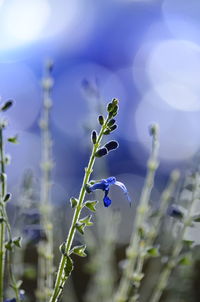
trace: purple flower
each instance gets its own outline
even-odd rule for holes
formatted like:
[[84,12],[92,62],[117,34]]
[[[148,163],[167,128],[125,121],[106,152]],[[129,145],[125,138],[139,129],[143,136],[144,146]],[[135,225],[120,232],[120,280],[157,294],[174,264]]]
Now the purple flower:
[[7,299],[3,302],[16,302],[16,298],[11,298],[13,299]]
[[104,204],[105,207],[109,207],[112,202],[110,198],[108,196],[109,190],[111,185],[116,185],[120,187],[122,189],[126,196],[129,202],[131,202],[130,196],[129,195],[127,189],[124,184],[118,181],[117,181],[115,177],[110,177],[106,179],[103,179],[100,181],[92,185],[87,186],[87,192],[89,193],[94,191],[98,189],[103,190],[105,193],[103,200]]
[[184,216],[184,211],[182,207],[180,206],[175,205],[177,204],[173,204],[168,208],[167,213],[168,215],[174,218],[179,219],[181,220]]

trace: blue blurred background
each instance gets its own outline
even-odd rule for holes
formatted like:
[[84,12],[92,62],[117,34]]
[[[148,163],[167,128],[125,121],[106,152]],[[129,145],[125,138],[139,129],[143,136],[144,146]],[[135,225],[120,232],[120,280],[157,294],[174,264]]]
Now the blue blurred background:
[[[200,133],[199,129],[200,115],[200,2],[196,0],[102,0],[98,1],[86,0],[0,0],[0,100],[15,99],[15,105],[8,111],[9,127],[8,132],[13,135],[19,134],[19,145],[6,146],[12,157],[12,163],[8,168],[9,185],[16,194],[19,183],[26,168],[32,168],[38,176],[40,169],[40,130],[38,124],[41,115],[42,103],[41,81],[44,62],[48,57],[54,61],[53,75],[55,83],[53,91],[53,107],[51,117],[51,127],[53,139],[53,157],[55,162],[53,191],[55,195],[54,199],[57,204],[66,201],[66,197],[77,194],[88,158],[90,137],[87,129],[96,127],[96,114],[96,109],[114,97],[120,99],[120,112],[118,118],[119,129],[112,136],[119,140],[120,148],[107,157],[108,175],[116,176],[126,183],[133,198],[137,200],[145,172],[146,163],[151,146],[151,139],[148,133],[148,127],[151,122],[157,122],[160,126],[160,166],[156,186],[158,192],[162,188],[171,169],[177,167],[183,170],[189,166],[191,160],[200,148]],[[99,178],[107,176],[102,174]]]

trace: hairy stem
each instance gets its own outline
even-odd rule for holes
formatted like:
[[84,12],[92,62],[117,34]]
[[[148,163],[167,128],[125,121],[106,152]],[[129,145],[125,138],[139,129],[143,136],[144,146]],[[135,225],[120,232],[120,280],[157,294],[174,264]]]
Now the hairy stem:
[[3,130],[1,125],[0,128],[0,148],[1,176],[1,199],[0,203],[1,209],[1,213],[3,221],[0,224],[0,302],[3,302],[4,282],[4,278],[5,258],[5,245],[4,247],[5,241],[5,228],[6,228],[5,224],[4,215],[5,209],[5,205],[3,201],[4,195],[5,197],[6,185],[5,168],[4,159],[4,155],[3,136]]
[[[93,148],[92,153],[89,160],[87,168],[85,169],[85,173],[82,185],[80,192],[77,206],[75,210],[71,226],[69,230],[68,236],[66,242],[65,249],[65,253],[67,256],[69,252],[73,241],[76,230],[75,226],[79,219],[81,213],[82,207],[86,193],[85,185],[89,182],[90,176],[93,170],[93,168],[95,160],[95,154],[100,145],[100,143],[107,125],[109,118],[107,118],[101,129],[101,130],[98,136],[96,144],[93,145]],[[62,290],[63,286],[66,280],[66,277],[64,277],[64,270],[66,262],[66,256],[62,255],[57,275],[57,277],[54,290],[50,301],[52,302],[59,301],[57,300]]]
[[[167,209],[168,203],[176,187],[176,184],[179,178],[179,172],[175,169],[171,174],[169,183],[165,190],[163,192],[161,196],[161,201],[159,206],[159,210],[153,221],[148,235],[142,247],[142,249],[138,256],[137,261],[137,267],[135,273],[138,275],[142,274],[144,262],[147,255],[144,251],[147,248],[153,246],[155,240],[158,234],[160,227],[163,215],[164,215]],[[138,285],[134,290],[133,296],[131,297],[130,302],[134,302],[138,301],[139,297],[138,291],[140,286],[141,281],[138,281]]]
[[183,245],[183,241],[184,235],[188,226],[190,223],[191,213],[193,204],[196,198],[199,198],[199,178],[197,174],[196,173],[194,186],[195,188],[192,195],[192,200],[190,201],[187,215],[184,219],[183,225],[178,236],[177,237],[173,251],[168,262],[162,271],[159,277],[159,279],[155,289],[149,301],[150,302],[159,302],[163,292],[167,285],[170,276],[173,270],[177,264],[178,258],[181,252]]

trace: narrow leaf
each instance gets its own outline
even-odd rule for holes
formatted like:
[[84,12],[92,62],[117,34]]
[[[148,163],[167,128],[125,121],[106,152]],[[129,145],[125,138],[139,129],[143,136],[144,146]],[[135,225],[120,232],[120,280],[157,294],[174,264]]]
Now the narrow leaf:
[[12,106],[13,102],[12,100],[9,100],[3,104],[0,109],[2,111],[6,111],[7,110]]
[[158,257],[160,255],[159,250],[159,249],[155,247],[150,247],[152,248],[148,248],[147,251],[148,254],[153,257]]
[[89,209],[94,212],[96,211],[96,206],[98,202],[99,201],[86,201],[84,205]]
[[68,278],[71,273],[73,269],[73,263],[72,259],[68,256],[66,256],[66,261],[64,269],[66,279],[67,278],[67,276]]
[[93,222],[90,221],[92,217],[92,215],[89,215],[85,217],[79,220],[79,222],[82,224],[86,224],[84,225],[89,226],[93,225]]
[[9,143],[10,142],[16,144],[18,143],[18,135],[16,135],[7,139]]
[[75,226],[78,231],[83,235],[84,233],[84,229],[86,225],[84,224],[86,223],[77,222]]
[[80,246],[75,246],[72,250],[73,253],[81,257],[85,257],[88,255],[85,253],[86,245],[82,245]]
[[77,199],[73,197],[71,197],[70,200],[71,207],[74,208],[76,207],[78,203],[78,199]]
[[22,238],[20,237],[16,237],[18,238],[14,238],[13,241],[14,245],[20,248],[21,248],[21,244]]

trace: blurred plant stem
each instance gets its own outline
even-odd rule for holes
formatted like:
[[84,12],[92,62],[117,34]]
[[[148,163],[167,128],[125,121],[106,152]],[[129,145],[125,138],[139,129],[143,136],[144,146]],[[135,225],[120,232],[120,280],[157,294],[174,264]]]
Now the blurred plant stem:
[[[13,273],[12,260],[12,252],[14,245],[20,246],[20,236],[18,239],[12,240],[11,228],[9,222],[6,210],[6,202],[11,199],[11,194],[7,192],[7,176],[5,170],[6,161],[6,157],[4,147],[4,142],[3,131],[8,123],[4,120],[1,120],[0,125],[0,163],[1,161],[0,168],[1,191],[0,210],[1,215],[0,230],[0,302],[3,302],[4,298],[4,294],[5,290],[4,291],[5,279],[5,271],[6,251],[8,252],[7,259],[8,269],[10,280],[10,285],[15,293],[16,302],[20,302],[20,298],[19,289],[21,285],[21,281],[17,282]],[[8,101],[1,107],[1,111],[5,111],[12,105],[12,101]],[[12,142],[12,139],[9,140]]]
[[50,111],[52,106],[51,91],[52,93],[53,81],[51,74],[53,63],[48,61],[45,67],[45,75],[42,81],[43,93],[43,115],[40,121],[40,124],[42,141],[41,148],[42,152],[41,171],[42,169],[41,184],[40,209],[41,219],[41,224],[46,238],[40,241],[38,247],[38,274],[37,289],[36,294],[39,301],[48,301],[51,295],[53,288],[53,275],[54,271],[53,258],[53,235],[52,216],[51,193],[51,174],[53,165],[52,156],[52,141],[49,126]]
[[[90,176],[93,171],[93,167],[95,162],[96,157],[100,157],[106,154],[101,153],[102,150],[108,152],[106,148],[99,148],[104,134],[108,134],[116,128],[116,125],[113,129],[109,127],[108,122],[117,114],[118,108],[118,101],[115,99],[113,99],[112,103],[109,103],[107,108],[108,114],[107,118],[105,119],[100,115],[100,121],[101,129],[98,135],[96,131],[92,131],[92,138],[93,146],[91,155],[89,160],[88,165],[85,169],[85,173],[83,181],[75,209],[73,217],[71,226],[69,230],[68,236],[65,242],[62,246],[61,250],[62,254],[55,284],[54,290],[50,302],[58,301],[59,296],[62,292],[64,285],[70,274],[72,270],[73,266],[71,258],[69,257],[71,248],[76,231],[78,226],[85,226],[84,223],[80,224],[79,219],[82,209],[84,205],[83,203],[85,198],[86,192],[86,186],[90,180]],[[80,231],[83,233],[83,230]]]
[[126,251],[127,259],[120,282],[120,283],[115,296],[114,299],[115,302],[126,302],[129,296],[133,281],[134,282],[143,277],[135,274],[134,270],[140,248],[140,243],[141,235],[146,232],[145,228],[145,224],[146,218],[148,214],[150,197],[154,182],[155,173],[159,165],[158,158],[159,143],[158,140],[158,125],[152,125],[150,129],[150,135],[152,135],[152,152],[149,159],[147,164],[148,168],[147,174],[138,207],[137,206],[137,211],[134,224],[134,227],[130,243]]
[[[166,212],[170,198],[171,198],[176,187],[177,182],[180,176],[179,172],[175,169],[171,174],[168,186],[166,188],[163,192],[161,196],[161,201],[159,205],[159,210],[157,211],[152,219],[152,222],[150,226],[149,224],[149,230],[147,236],[144,241],[140,241],[140,245],[141,249],[139,253],[137,258],[136,269],[134,273],[139,276],[141,275],[143,270],[144,262],[147,257],[151,257],[151,254],[147,252],[153,249],[154,249],[154,253],[158,253],[158,251],[153,247],[155,239],[159,234],[159,232],[163,216]],[[141,280],[138,280],[137,287],[134,288],[132,296],[129,300],[131,301],[129,302],[134,302],[139,301],[139,295],[138,291],[141,284]]]
[[173,270],[176,266],[179,260],[179,258],[181,251],[183,247],[183,241],[185,233],[188,227],[192,225],[192,219],[191,214],[193,205],[195,201],[195,200],[199,199],[200,194],[199,190],[200,180],[198,173],[195,173],[195,175],[193,181],[193,186],[194,188],[192,192],[192,200],[189,201],[187,214],[186,215],[183,220],[183,224],[180,229],[176,239],[174,245],[172,253],[169,257],[169,259],[161,272],[159,276],[158,282],[154,291],[149,301],[150,302],[159,302],[163,292],[167,285],[170,276]]
[[100,208],[97,212],[97,237],[89,231],[86,235],[86,243],[89,251],[90,261],[87,266],[89,272],[91,272],[91,280],[87,291],[86,298],[86,302],[94,302],[92,301],[100,302],[102,301],[107,302],[111,302],[113,297],[116,278],[115,263],[115,251],[117,240],[118,232],[118,228],[120,221],[120,213],[117,211],[107,211],[106,212],[104,208]]

